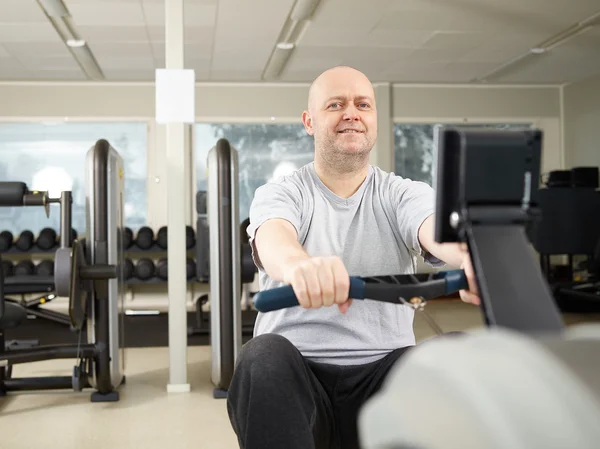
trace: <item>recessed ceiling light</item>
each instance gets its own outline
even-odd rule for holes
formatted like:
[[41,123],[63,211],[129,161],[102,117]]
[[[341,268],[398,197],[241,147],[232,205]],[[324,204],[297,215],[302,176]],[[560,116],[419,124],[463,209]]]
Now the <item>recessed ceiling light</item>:
[[280,42],[276,45],[278,49],[285,50],[289,50],[294,48],[294,43]]
[[82,47],[86,44],[85,40],[77,39],[70,39],[66,42],[69,47],[78,48],[78,47]]
[[535,48],[531,48],[530,51],[533,54],[541,54],[545,53],[546,50],[544,48],[538,47],[533,47]]

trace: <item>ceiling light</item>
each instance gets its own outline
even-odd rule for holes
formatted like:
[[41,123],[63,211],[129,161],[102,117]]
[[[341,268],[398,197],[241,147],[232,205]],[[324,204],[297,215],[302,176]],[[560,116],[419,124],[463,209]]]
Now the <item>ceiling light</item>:
[[546,49],[541,47],[535,47],[530,49],[530,53],[535,54],[542,54],[546,52]]
[[280,42],[276,45],[278,49],[285,50],[290,50],[294,48],[294,44],[292,43],[284,42]]
[[85,40],[77,39],[68,39],[66,42],[66,43],[69,47],[76,48],[85,46],[86,43]]

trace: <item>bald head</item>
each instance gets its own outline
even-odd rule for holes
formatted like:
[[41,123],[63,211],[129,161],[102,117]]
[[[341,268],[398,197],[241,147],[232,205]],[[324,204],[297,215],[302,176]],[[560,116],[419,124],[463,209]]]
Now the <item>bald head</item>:
[[374,106],[374,89],[368,77],[358,70],[347,66],[337,66],[323,72],[314,80],[309,89],[308,102],[308,110],[312,114],[319,108],[331,97],[344,95],[349,91],[358,92],[362,92],[362,94],[371,98]]
[[326,165],[335,173],[351,172],[363,168],[368,164],[368,157],[375,143],[377,135],[377,115],[373,85],[362,72],[348,66],[338,66],[325,71],[314,80],[309,90],[308,109],[302,113],[302,121],[309,135],[314,136],[315,144],[315,161],[321,166]]

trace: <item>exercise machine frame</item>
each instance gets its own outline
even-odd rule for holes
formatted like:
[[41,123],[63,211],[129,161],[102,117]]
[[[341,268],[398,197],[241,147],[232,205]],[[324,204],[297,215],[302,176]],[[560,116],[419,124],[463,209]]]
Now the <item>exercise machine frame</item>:
[[[86,157],[88,178],[86,199],[88,240],[70,242],[71,229],[71,192],[62,192],[61,197],[61,243],[55,261],[55,282],[57,290],[68,291],[70,314],[81,304],[86,314],[88,342],[68,345],[51,345],[5,351],[3,329],[0,340],[0,394],[13,391],[69,389],[80,390],[92,387],[97,390],[90,396],[93,402],[117,401],[119,397],[116,387],[125,382],[122,341],[123,317],[120,309],[123,298],[123,253],[121,240],[124,227],[123,220],[123,159],[106,140],[101,139],[91,148]],[[54,376],[19,378],[5,378],[12,365],[45,360],[79,358],[80,364],[74,367],[72,376]],[[29,192],[24,183],[1,183],[0,188],[0,206],[44,205],[48,216],[50,201],[46,192]],[[21,307],[15,304],[4,304],[3,294],[0,303],[5,310],[7,306]],[[85,263],[76,261],[79,256],[85,257]]]

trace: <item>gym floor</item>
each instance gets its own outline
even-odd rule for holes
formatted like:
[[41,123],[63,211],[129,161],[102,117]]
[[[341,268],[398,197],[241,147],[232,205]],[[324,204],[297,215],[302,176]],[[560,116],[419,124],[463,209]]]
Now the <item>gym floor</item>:
[[[169,394],[165,391],[169,373],[169,356],[167,347],[128,348],[126,354],[126,367],[127,383],[120,390],[120,401],[113,403],[90,403],[90,393],[54,392],[13,393],[0,400],[0,422],[2,447],[13,449],[56,447],[63,449],[120,449],[127,448],[162,449],[171,447],[181,449],[234,449],[238,447],[236,438],[229,424],[225,400],[213,399],[210,378],[210,346],[190,346],[188,350],[188,374],[192,392],[188,394]],[[474,329],[482,326],[479,308],[450,299],[430,302],[427,306],[430,314],[445,332]],[[73,362],[68,359],[14,366],[14,376],[66,375],[72,370]],[[415,331],[419,341],[434,336],[423,317],[415,318]],[[585,321],[600,321],[600,315],[567,314],[564,319],[569,324]]]

